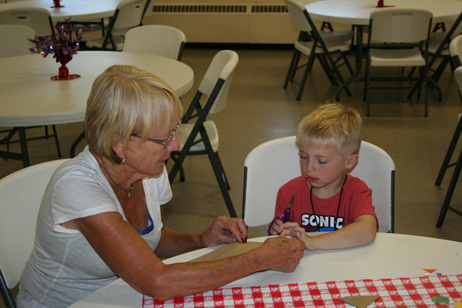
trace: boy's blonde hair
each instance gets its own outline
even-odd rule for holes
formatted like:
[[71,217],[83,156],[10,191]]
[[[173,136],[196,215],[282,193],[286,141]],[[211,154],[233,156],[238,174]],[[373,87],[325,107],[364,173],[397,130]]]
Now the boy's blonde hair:
[[296,139],[296,144],[298,148],[309,145],[312,146],[325,146],[332,145],[336,147],[338,153],[345,157],[354,154],[358,154],[360,149],[362,130],[362,121],[361,117],[357,111],[340,103],[330,103],[321,105],[315,110],[305,117],[299,124]]
[[87,101],[85,120],[85,137],[90,149],[96,153],[119,163],[120,159],[112,148],[113,142],[117,139],[128,148],[130,136],[134,134],[141,136],[142,140],[146,140],[149,136],[151,130],[156,129],[161,134],[167,135],[171,129],[177,125],[183,113],[181,102],[170,86],[156,76],[132,66],[124,65],[114,65],[105,70],[95,81]]

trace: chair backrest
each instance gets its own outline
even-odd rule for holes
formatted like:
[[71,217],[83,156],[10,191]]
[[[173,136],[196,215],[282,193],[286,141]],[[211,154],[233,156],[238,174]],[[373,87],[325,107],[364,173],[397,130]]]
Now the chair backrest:
[[182,57],[184,46],[186,42],[185,34],[180,30],[171,26],[161,25],[147,25],[143,26],[137,27],[131,29],[126,33],[124,45],[122,51],[150,54],[166,57],[180,61]]
[[0,182],[0,267],[6,282],[7,287],[12,288],[18,284],[21,273],[25,265],[33,248],[34,244],[36,220],[42,198],[46,187],[54,171],[64,162],[69,159],[61,159],[30,166],[20,170],[1,179]]
[[231,83],[239,58],[237,53],[231,50],[222,50],[215,55],[204,76],[197,90],[209,97],[203,107],[211,102],[213,102],[208,113],[214,114],[221,111],[225,108]]
[[26,39],[33,39],[36,33],[33,29],[27,26],[19,25],[0,25],[0,41],[5,43],[0,44],[0,58],[4,58],[8,57],[31,54],[30,48],[35,46]]
[[[244,162],[244,176],[243,217],[247,226],[252,227],[267,225],[273,219],[277,193],[280,187],[291,179],[301,175],[297,148],[295,144],[295,136],[291,136],[268,141],[258,146],[249,153]],[[351,174],[363,180],[372,190],[372,198],[379,221],[379,232],[393,232],[394,211],[394,162],[387,153],[378,147],[362,140],[360,154],[360,159]]]
[[118,5],[113,17],[114,23],[112,27],[113,28],[107,31],[111,31],[113,29],[126,29],[138,26],[140,25],[142,20],[143,14],[145,7],[146,0],[124,0]]
[[455,67],[457,67],[461,65],[462,57],[462,34],[457,36],[451,41],[449,48],[450,54]]
[[13,8],[7,9],[0,11],[0,24],[14,24],[27,26],[33,29],[38,36],[47,36],[54,35],[54,30],[53,23],[51,19],[51,15],[49,11],[45,9],[41,8],[25,7],[20,8]]
[[372,190],[372,200],[379,222],[379,232],[394,232],[394,185],[395,165],[391,157],[382,149],[377,146],[362,140],[359,156],[359,161],[350,174],[363,180]]
[[460,96],[461,94],[461,100],[462,98],[462,66],[460,66],[456,68],[453,73],[454,79],[455,79],[458,86],[459,92]]
[[291,22],[294,29],[298,31],[302,31],[311,32],[311,27],[307,19],[305,14],[309,13],[305,13],[306,9],[305,7],[305,3],[297,0],[285,0],[286,5],[288,10]]
[[431,12],[423,9],[389,8],[379,8],[370,13],[370,23],[371,31],[370,36],[372,40],[377,41],[394,43],[392,42],[408,43],[427,40],[431,30],[432,14]]
[[145,0],[146,5],[145,6],[144,15],[143,13],[143,18],[152,15],[154,3],[154,0],[150,0],[148,3],[147,0]]

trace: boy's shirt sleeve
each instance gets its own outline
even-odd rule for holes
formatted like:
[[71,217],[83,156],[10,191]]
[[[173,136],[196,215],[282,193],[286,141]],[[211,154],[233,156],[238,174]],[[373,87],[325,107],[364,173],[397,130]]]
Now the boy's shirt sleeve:
[[372,191],[367,185],[367,184],[362,181],[356,181],[359,183],[355,183],[357,186],[353,193],[351,197],[351,203],[352,205],[350,209],[351,221],[352,222],[360,216],[368,214],[374,216],[376,220],[377,226],[377,231],[379,227],[379,224],[376,212],[372,202]]

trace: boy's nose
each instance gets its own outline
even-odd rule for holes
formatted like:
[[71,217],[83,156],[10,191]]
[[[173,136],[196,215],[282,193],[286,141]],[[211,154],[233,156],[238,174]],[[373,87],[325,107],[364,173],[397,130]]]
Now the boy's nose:
[[306,171],[311,172],[314,170],[314,164],[312,162],[308,161],[306,165]]

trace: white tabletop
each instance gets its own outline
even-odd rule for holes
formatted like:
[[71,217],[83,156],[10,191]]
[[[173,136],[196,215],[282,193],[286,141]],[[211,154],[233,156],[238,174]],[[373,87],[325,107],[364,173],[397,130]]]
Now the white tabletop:
[[[369,25],[369,16],[372,11],[376,9],[377,4],[377,0],[323,0],[316,1],[306,5],[306,9],[314,20],[336,23],[360,25]],[[393,5],[400,8],[421,8],[429,10],[433,13],[433,22],[435,23],[452,21],[456,20],[462,10],[462,0],[384,0],[384,5]]]
[[53,21],[62,21],[65,19],[72,17],[73,20],[79,21],[109,17],[113,16],[114,13],[117,6],[123,0],[62,0],[61,5],[65,7],[57,8],[52,8],[53,4],[53,0],[27,0],[25,1],[18,1],[0,4],[0,10],[9,8],[24,7],[37,7],[46,9],[50,11]]
[[79,122],[83,121],[86,107],[86,101],[93,83],[97,76],[110,66],[116,64],[133,65],[158,76],[169,84],[179,97],[189,91],[193,85],[194,75],[192,69],[187,65],[181,62],[167,58],[158,56],[125,52],[95,51],[82,51],[75,55],[67,65],[70,74],[78,74],[82,76],[76,79],[63,81],[52,81],[50,77],[57,75],[60,66],[50,54],[46,59],[37,54],[0,59],[0,94],[2,105],[0,109],[0,127],[21,127]]
[[[424,269],[435,269],[443,275],[453,275],[462,273],[462,242],[458,242],[424,237],[396,234],[378,233],[375,241],[368,245],[360,247],[340,250],[305,252],[300,264],[293,273],[284,273],[268,271],[253,274],[229,284],[225,287],[246,287],[276,284],[337,281],[350,280],[410,277],[424,276]],[[74,308],[92,307],[96,308],[121,307],[141,307],[142,295],[134,290],[123,281],[120,279],[92,293],[69,307]],[[164,263],[168,264],[189,261],[217,248],[206,248],[165,260]],[[248,241],[264,241],[266,237],[254,239]]]

